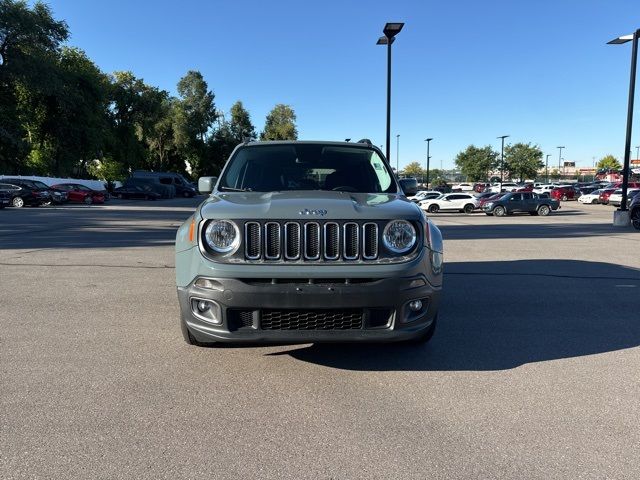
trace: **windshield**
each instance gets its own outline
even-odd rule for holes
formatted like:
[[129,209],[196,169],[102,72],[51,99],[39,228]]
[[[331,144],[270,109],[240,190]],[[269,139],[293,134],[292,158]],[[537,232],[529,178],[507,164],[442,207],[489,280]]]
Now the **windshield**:
[[32,182],[37,188],[44,189],[48,189],[49,187],[45,184],[43,182],[37,181],[32,181]]
[[220,183],[220,191],[261,191],[326,190],[365,193],[395,193],[397,188],[390,171],[376,151],[368,148],[323,145],[319,144],[296,144],[292,145],[269,145],[241,148],[231,160]]

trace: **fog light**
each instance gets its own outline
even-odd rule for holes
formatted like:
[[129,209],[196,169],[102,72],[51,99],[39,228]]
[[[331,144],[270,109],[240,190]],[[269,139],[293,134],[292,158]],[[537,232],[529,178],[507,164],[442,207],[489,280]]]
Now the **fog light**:
[[201,300],[197,303],[197,307],[199,311],[203,313],[209,310],[211,307],[210,303],[206,301],[202,300]]
[[423,305],[422,301],[420,300],[414,300],[409,303],[409,307],[411,311],[416,312],[421,310]]
[[201,320],[218,325],[222,324],[222,314],[220,306],[214,301],[206,299],[192,297],[190,300],[190,307],[193,315]]

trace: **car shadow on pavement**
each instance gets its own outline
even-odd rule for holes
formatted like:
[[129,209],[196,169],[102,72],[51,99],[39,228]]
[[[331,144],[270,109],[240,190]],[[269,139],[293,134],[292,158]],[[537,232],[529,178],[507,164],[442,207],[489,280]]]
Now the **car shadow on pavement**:
[[527,260],[499,262],[468,262],[447,264],[445,287],[436,332],[429,344],[416,346],[404,344],[317,344],[274,353],[270,355],[290,355],[298,360],[334,368],[361,371],[488,371],[509,369],[530,363],[572,358],[615,351],[640,346],[640,269],[604,263],[567,260]]
[[134,208],[109,209],[92,206],[52,208],[45,207],[39,208],[17,209],[3,213],[0,229],[0,249],[57,249],[139,247],[168,246],[174,244],[177,230],[193,211],[186,208],[177,210],[171,209],[167,203],[165,208],[149,208],[147,204]]
[[505,223],[486,225],[438,225],[445,240],[488,239],[513,238],[559,238],[582,237],[609,235],[631,231],[631,226],[627,230],[615,227],[611,224],[577,223],[555,223],[541,224]]

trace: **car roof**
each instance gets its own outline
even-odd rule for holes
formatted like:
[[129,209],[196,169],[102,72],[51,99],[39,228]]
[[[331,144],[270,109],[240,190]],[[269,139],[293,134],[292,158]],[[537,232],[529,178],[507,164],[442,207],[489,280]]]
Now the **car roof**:
[[341,146],[356,148],[372,149],[371,148],[377,149],[379,148],[371,143],[359,142],[329,141],[320,141],[306,140],[302,141],[298,140],[281,140],[277,141],[252,141],[239,145],[242,146],[261,146],[284,145],[318,145]]

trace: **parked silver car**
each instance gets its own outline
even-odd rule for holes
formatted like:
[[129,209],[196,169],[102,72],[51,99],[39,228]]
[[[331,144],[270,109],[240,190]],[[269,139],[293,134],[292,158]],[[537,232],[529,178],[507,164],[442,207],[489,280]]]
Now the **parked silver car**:
[[252,142],[239,145],[231,155],[219,178],[207,177],[199,179],[199,191],[211,194],[178,230],[176,240],[176,276],[183,336],[188,343],[198,345],[220,342],[249,342],[428,341],[435,329],[442,284],[443,253],[441,232],[417,206],[405,197],[381,151],[366,140],[357,143],[309,142]]

